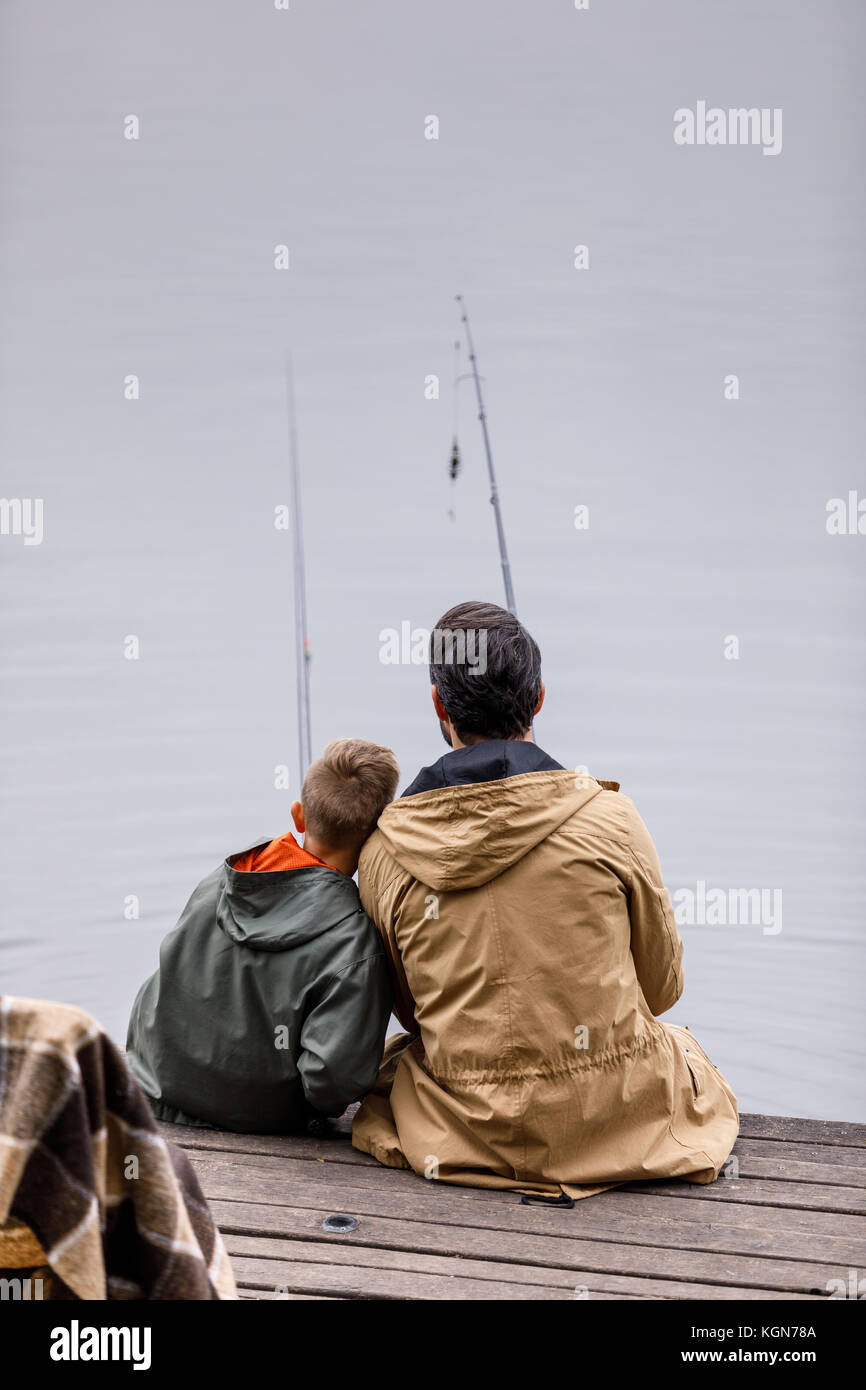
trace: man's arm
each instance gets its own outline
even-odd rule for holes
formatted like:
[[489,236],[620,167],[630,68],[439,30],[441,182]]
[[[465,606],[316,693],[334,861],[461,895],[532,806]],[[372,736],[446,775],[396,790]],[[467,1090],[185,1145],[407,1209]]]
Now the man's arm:
[[655,847],[647,829],[637,811],[629,800],[629,911],[631,927],[631,948],[638,980],[649,1008],[654,1016],[664,1013],[678,1001],[683,989],[682,959],[683,945],[677,929],[670,897],[662,879],[662,873]]
[[301,1028],[298,1068],[307,1102],[319,1113],[334,1116],[341,1114],[348,1105],[370,1091],[377,1079],[392,1002],[392,994],[385,955],[378,951],[328,978]]

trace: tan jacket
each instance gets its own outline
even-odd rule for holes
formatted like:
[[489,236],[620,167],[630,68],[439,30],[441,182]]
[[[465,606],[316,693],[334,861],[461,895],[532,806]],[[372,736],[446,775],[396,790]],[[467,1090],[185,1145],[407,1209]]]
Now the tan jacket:
[[359,877],[363,906],[383,936],[394,977],[397,1015],[408,1034],[390,1040],[377,1085],[354,1119],[353,1144],[386,1164],[462,1185],[584,1196],[624,1181],[676,1177],[705,1184],[716,1178],[738,1135],[737,1103],[729,1085],[687,1029],[657,1020],[682,994],[682,945],[650,835],[629,798],[583,773],[538,770],[498,780],[436,789],[401,798],[388,807],[362,853]]

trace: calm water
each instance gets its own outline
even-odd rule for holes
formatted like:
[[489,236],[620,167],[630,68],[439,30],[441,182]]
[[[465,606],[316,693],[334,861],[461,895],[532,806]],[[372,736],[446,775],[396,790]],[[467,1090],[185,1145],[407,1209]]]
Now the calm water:
[[[382,665],[378,633],[405,620],[424,628],[457,599],[502,594],[480,442],[466,385],[458,412],[465,467],[448,520],[455,291],[466,293],[482,365],[520,614],[541,643],[549,692],[537,739],[561,762],[620,780],[653,830],[670,888],[779,889],[783,926],[685,924],[686,992],[671,1019],[690,1024],[750,1110],[863,1120],[864,896],[863,537],[826,534],[825,502],[863,483],[861,189],[853,184],[863,100],[849,60],[860,18],[833,23],[806,3],[727,4],[717,15],[683,1],[576,11],[448,0],[426,21],[392,0],[285,13],[217,3],[57,12],[49,50],[40,13],[20,2],[5,6],[0,136],[5,182],[0,350],[4,496],[44,498],[43,544],[0,535],[2,782],[2,988],[82,1004],[122,1041],[130,1003],[194,883],[226,853],[287,827],[291,794],[273,789],[277,764],[296,769],[290,551],[272,513],[288,496],[282,355],[294,349],[303,464],[316,745],[352,733],[392,744],[408,781],[443,750],[421,667]],[[700,99],[784,107],[784,150],[675,148],[672,111]],[[590,271],[573,270],[575,243],[590,245]],[[723,400],[722,378],[739,374],[740,400]],[[290,271],[273,269],[273,247],[290,245]],[[123,140],[126,114],[139,114],[141,139]],[[439,141],[422,136],[427,114],[440,116]],[[139,376],[140,400],[123,399],[127,375]],[[441,399],[424,399],[428,375],[441,377]],[[589,530],[574,529],[576,505],[589,506]],[[739,660],[724,659],[727,636],[739,637]]]

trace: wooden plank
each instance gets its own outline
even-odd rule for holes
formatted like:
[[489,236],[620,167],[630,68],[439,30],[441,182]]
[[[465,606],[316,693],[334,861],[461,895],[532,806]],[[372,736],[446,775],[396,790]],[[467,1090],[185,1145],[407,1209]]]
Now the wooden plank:
[[814,1120],[789,1117],[746,1114],[740,1116],[740,1136],[745,1137],[866,1148],[866,1124],[861,1123]]
[[470,1276],[474,1278],[567,1289],[573,1296],[576,1282],[573,1272],[559,1268],[553,1269],[485,1259],[465,1259],[461,1257],[410,1251],[399,1248],[360,1245],[345,1236],[335,1236],[318,1240],[286,1239],[232,1235],[225,1243],[234,1265],[236,1257],[254,1257],[292,1262],[392,1269],[410,1273],[425,1273],[456,1277]]
[[[252,1301],[275,1300],[273,1291],[244,1285],[237,1283],[238,1294],[241,1301]],[[308,1293],[287,1292],[282,1291],[278,1301],[345,1301],[338,1295],[328,1295]]]
[[821,1145],[803,1141],[772,1140],[741,1136],[737,1141],[732,1152],[736,1155],[746,1154],[768,1158],[789,1159],[799,1162],[818,1163],[829,1167],[844,1166],[866,1169],[866,1150],[842,1145]]
[[[302,1294],[314,1291],[344,1298],[369,1298],[390,1300],[559,1301],[575,1301],[576,1295],[573,1291],[551,1287],[474,1278],[469,1275],[435,1275],[361,1266],[348,1266],[239,1257],[232,1261],[236,1277],[244,1286],[273,1291],[277,1285]],[[597,1301],[630,1296],[600,1292],[592,1295]]]
[[[352,1147],[349,1139],[345,1134],[321,1139],[305,1136],[259,1136],[160,1124],[159,1129],[163,1136],[191,1153],[217,1151],[240,1154],[300,1158],[314,1161],[322,1158],[331,1161],[380,1169],[384,1168],[375,1158]],[[389,1172],[398,1170],[384,1169]]]
[[[235,1134],[231,1132],[160,1123],[159,1128],[164,1137],[188,1149],[216,1149],[231,1152],[315,1158],[326,1156],[334,1161],[370,1166],[379,1166],[374,1158],[353,1148],[350,1141],[351,1125],[345,1116],[340,1118],[328,1137]],[[829,1149],[841,1147],[856,1151],[866,1150],[866,1124],[822,1121],[794,1118],[745,1114],[740,1117],[740,1140],[752,1139],[781,1144],[802,1144]],[[831,1154],[825,1154],[821,1161],[832,1162]],[[807,1161],[819,1161],[816,1155]],[[847,1161],[855,1162],[850,1154]]]
[[[858,1187],[866,1185],[866,1149],[847,1146],[749,1138],[740,1138],[732,1153],[741,1161],[741,1175]],[[410,1170],[384,1168],[375,1159],[352,1148],[345,1138],[322,1140],[305,1137],[231,1135],[226,1132],[186,1130],[182,1138],[169,1134],[171,1126],[163,1126],[161,1131],[191,1153],[226,1152],[240,1155],[281,1157],[311,1161],[321,1161],[368,1168],[396,1174]]]
[[[866,1123],[816,1120],[796,1117],[772,1116],[747,1113],[740,1115],[740,1138],[758,1138],[775,1141],[866,1148]],[[344,1144],[349,1148],[351,1135],[351,1114],[330,1122],[328,1138],[311,1139],[307,1136],[251,1135],[204,1128],[158,1123],[164,1136],[180,1144],[198,1147],[231,1147],[241,1151],[251,1145],[264,1144],[274,1147],[274,1152],[283,1152],[300,1143]],[[359,1160],[376,1162],[356,1150]],[[349,1111],[354,1112],[359,1107],[353,1106]]]
[[410,1273],[416,1272],[473,1277],[566,1289],[573,1296],[585,1287],[592,1296],[597,1292],[646,1298],[683,1299],[747,1298],[813,1299],[816,1295],[803,1295],[698,1283],[664,1278],[647,1279],[615,1274],[602,1274],[554,1268],[539,1269],[525,1264],[512,1264],[481,1259],[449,1258],[427,1253],[416,1254],[400,1249],[346,1245],[340,1236],[326,1242],[233,1236],[226,1242],[233,1264],[237,1257],[255,1256],[292,1262],[319,1263],[397,1269]]
[[[800,1261],[669,1247],[662,1249],[632,1243],[593,1238],[573,1229],[569,1236],[545,1241],[543,1250],[537,1250],[533,1258],[521,1250],[518,1256],[522,1262],[608,1273],[625,1273],[656,1278],[662,1266],[666,1277],[691,1281],[756,1287],[805,1293],[825,1293],[828,1279],[847,1276],[847,1267],[816,1259]],[[477,1227],[472,1225],[441,1227],[453,1249],[448,1253],[465,1254],[477,1247]],[[429,1228],[438,1224],[404,1220],[403,1241],[418,1251],[428,1251],[436,1233]],[[371,1212],[362,1212],[356,1207],[351,1213],[360,1219],[359,1229],[350,1236],[336,1237],[342,1242],[382,1244],[372,1227],[367,1228]],[[327,1202],[318,1209],[304,1208],[321,1229],[321,1222],[340,1207]],[[237,1222],[221,1207],[213,1206],[220,1229],[236,1228]],[[228,1197],[226,1190],[208,1195],[212,1205]],[[378,1211],[374,1214],[400,1217],[398,1213]],[[514,1243],[508,1243],[511,1256],[518,1254]],[[375,1205],[381,1208],[382,1198],[374,1198]]]
[[692,1184],[684,1192],[682,1183],[660,1182],[630,1185],[630,1190],[677,1198],[687,1195],[690,1199],[711,1202],[743,1202],[756,1205],[823,1211],[849,1215],[866,1215],[866,1189],[813,1183],[742,1177],[738,1180],[728,1178],[708,1185]]
[[[434,1252],[506,1259],[553,1267],[562,1253],[568,1265],[569,1246],[561,1253],[557,1242],[579,1237],[654,1248],[662,1259],[666,1248],[800,1260],[861,1268],[866,1267],[866,1240],[705,1222],[639,1220],[613,1212],[605,1221],[560,1225],[554,1234],[500,1229],[500,1225],[451,1223],[364,1212],[361,1241]],[[270,1235],[297,1238],[322,1235],[320,1209],[307,1205],[281,1206],[214,1200],[210,1203],[223,1234]]]
[[[866,1166],[866,1125],[765,1116],[745,1115],[741,1117],[740,1138],[734,1149],[735,1155],[745,1152],[764,1157],[789,1157],[804,1162],[858,1166],[861,1159]],[[373,1157],[353,1148],[350,1141],[351,1124],[342,1116],[331,1134],[325,1137],[235,1134],[230,1132],[164,1124],[158,1126],[164,1136],[189,1151],[219,1151],[312,1159],[377,1168],[381,1167]],[[809,1147],[810,1153],[797,1154],[793,1148],[798,1145]],[[751,1143],[744,1149],[744,1141],[762,1142],[764,1148],[757,1150]],[[836,1158],[836,1150],[844,1150],[844,1157]]]
[[[516,1194],[431,1183],[405,1170],[356,1168],[258,1155],[246,1156],[212,1151],[196,1155],[196,1169],[204,1177],[227,1175],[241,1193],[245,1184],[256,1182],[256,1201],[277,1200],[287,1181],[317,1189],[321,1183],[341,1182],[346,1191],[374,1189],[402,1195],[410,1202],[422,1201],[434,1186],[438,1194],[447,1190],[462,1202],[519,1202]],[[688,1184],[676,1181],[633,1184],[614,1190],[620,1193],[652,1194],[657,1197],[675,1197],[679,1201],[743,1202],[752,1205],[785,1207],[851,1215],[866,1215],[866,1190],[818,1183],[803,1183],[744,1177],[720,1180],[712,1185]],[[608,1193],[579,1201],[580,1208],[612,1196]]]
[[806,1233],[821,1241],[830,1236],[858,1241],[866,1240],[866,1218],[831,1211],[761,1205],[744,1200],[709,1205],[693,1193],[706,1191],[697,1184],[672,1198],[652,1190],[652,1185],[647,1185],[650,1190],[645,1192],[633,1187],[614,1189],[580,1204],[578,1220],[586,1223],[608,1220],[610,1212],[631,1220],[688,1222],[723,1227],[727,1225],[760,1230],[775,1235],[784,1231]]
[[[820,1185],[838,1185],[866,1189],[866,1163],[860,1166],[803,1161],[787,1157],[756,1156],[746,1151],[735,1151],[741,1178],[759,1178]],[[721,1177],[720,1182],[729,1180]]]
[[375,1193],[388,1213],[408,1219],[423,1219],[470,1225],[482,1223],[497,1228],[561,1234],[569,1222],[577,1226],[609,1226],[611,1220],[646,1221],[657,1234],[654,1240],[643,1234],[640,1238],[651,1244],[664,1244],[663,1233],[674,1222],[674,1243],[678,1243],[682,1223],[692,1221],[701,1226],[745,1226],[767,1232],[795,1231],[854,1240],[866,1239],[866,1221],[861,1217],[805,1209],[776,1208],[739,1201],[707,1207],[704,1187],[673,1184],[673,1199],[649,1184],[646,1194],[624,1187],[578,1202],[570,1214],[541,1206],[522,1206],[516,1194],[431,1184],[410,1174],[349,1170],[342,1166],[272,1161],[276,1168],[244,1174],[243,1161],[212,1154],[195,1165],[207,1194],[304,1207],[332,1201],[335,1207],[363,1208]]
[[[756,1177],[866,1188],[866,1150],[855,1149],[834,1151],[828,1147],[802,1147],[815,1158],[795,1158],[787,1153],[776,1154],[776,1149],[795,1150],[797,1146],[768,1142],[761,1153],[755,1153],[749,1146],[760,1141],[740,1141],[733,1151],[740,1163],[740,1177]],[[345,1147],[318,1143],[310,1139],[303,1141],[281,1141],[285,1147],[277,1148],[270,1140],[250,1149],[237,1146],[227,1149],[212,1142],[206,1146],[188,1149],[190,1153],[232,1153],[239,1157],[259,1158],[278,1157],[311,1162],[354,1162],[346,1157]],[[381,1173],[393,1174],[396,1179],[409,1175],[409,1170],[385,1168],[367,1155],[356,1154],[358,1158],[370,1160],[357,1166],[372,1168]],[[860,1163],[846,1164],[835,1157],[836,1152],[859,1156]],[[821,1153],[832,1153],[835,1161],[828,1163],[823,1161]]]

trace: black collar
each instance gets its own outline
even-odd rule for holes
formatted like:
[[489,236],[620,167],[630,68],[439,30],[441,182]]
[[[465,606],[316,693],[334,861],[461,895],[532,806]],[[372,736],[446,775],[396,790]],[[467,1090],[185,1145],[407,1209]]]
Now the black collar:
[[441,788],[493,781],[529,772],[563,770],[561,766],[534,743],[516,740],[484,740],[445,754],[435,763],[423,769],[402,796],[409,796]]

